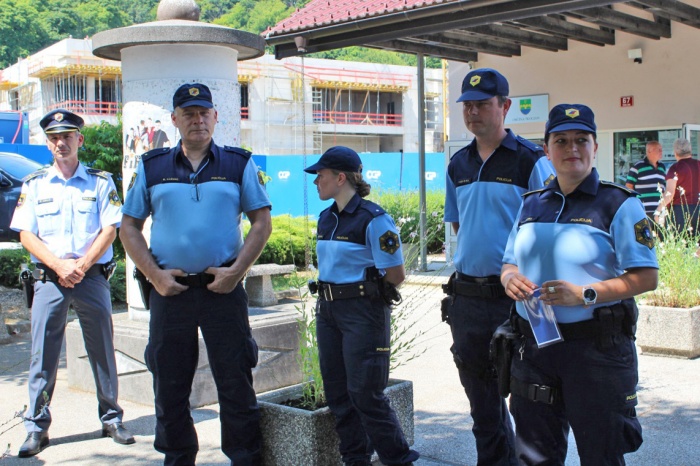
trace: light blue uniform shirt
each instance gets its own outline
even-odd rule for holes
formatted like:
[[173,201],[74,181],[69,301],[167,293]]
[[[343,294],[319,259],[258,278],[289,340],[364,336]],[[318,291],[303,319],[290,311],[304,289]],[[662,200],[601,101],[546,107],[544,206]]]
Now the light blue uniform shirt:
[[[26,178],[19,201],[12,220],[11,229],[18,231],[28,231],[36,234],[55,256],[62,259],[74,259],[84,257],[104,226],[111,226],[119,227],[121,223],[121,202],[117,194],[115,185],[109,173],[94,169],[88,169],[79,163],[74,175],[66,180],[54,166],[37,171]],[[105,263],[113,258],[112,245],[96,263]],[[37,258],[32,255],[32,262],[38,262]]]

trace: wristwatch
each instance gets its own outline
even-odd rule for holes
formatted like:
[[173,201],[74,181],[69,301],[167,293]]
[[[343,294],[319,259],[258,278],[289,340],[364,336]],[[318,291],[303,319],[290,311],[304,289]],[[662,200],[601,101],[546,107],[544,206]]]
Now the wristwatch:
[[582,295],[584,303],[584,306],[590,306],[595,304],[597,299],[597,293],[592,287],[588,286],[583,287]]

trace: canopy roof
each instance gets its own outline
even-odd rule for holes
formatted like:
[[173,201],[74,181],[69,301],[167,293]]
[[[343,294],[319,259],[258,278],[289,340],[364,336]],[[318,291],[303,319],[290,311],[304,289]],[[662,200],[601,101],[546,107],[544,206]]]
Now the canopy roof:
[[276,59],[356,45],[410,53],[417,53],[464,62],[477,61],[480,53],[511,57],[521,55],[523,46],[556,52],[567,50],[569,39],[600,46],[615,45],[615,32],[620,31],[652,39],[670,38],[673,20],[700,29],[700,9],[686,1],[669,0],[606,1],[600,0],[314,0],[266,32],[266,42],[274,47]]

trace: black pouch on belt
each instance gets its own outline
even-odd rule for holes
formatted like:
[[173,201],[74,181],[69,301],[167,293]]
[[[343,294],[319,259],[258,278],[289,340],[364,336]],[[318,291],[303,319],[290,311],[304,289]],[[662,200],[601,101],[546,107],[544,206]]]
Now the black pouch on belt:
[[25,304],[28,309],[31,309],[33,303],[34,291],[34,284],[35,280],[31,270],[27,268],[21,269],[20,276],[19,276],[24,298]]
[[150,310],[150,293],[153,288],[153,285],[139,269],[135,268],[134,269],[133,275],[136,280],[138,284],[142,299],[146,310]]
[[506,398],[510,393],[511,365],[515,341],[521,338],[521,335],[515,332],[509,319],[496,329],[490,342],[490,359],[496,370],[499,395]]

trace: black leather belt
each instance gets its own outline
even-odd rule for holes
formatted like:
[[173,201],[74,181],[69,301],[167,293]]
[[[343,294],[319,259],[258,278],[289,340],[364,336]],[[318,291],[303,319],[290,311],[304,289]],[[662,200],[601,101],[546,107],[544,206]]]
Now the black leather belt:
[[[190,287],[199,287],[203,288],[214,281],[214,275],[208,273],[202,272],[200,273],[191,273],[184,276],[176,276],[175,279],[176,282],[182,285]],[[220,268],[226,267],[230,267],[235,261],[235,259],[230,261],[219,266]]]
[[[605,332],[612,334],[618,333],[622,331],[621,319],[616,323],[610,323],[614,328],[605,329],[602,323],[598,320],[594,318],[589,320],[572,323],[559,323],[558,325],[561,333],[564,340],[594,339],[599,337]],[[531,326],[527,320],[516,314],[512,319],[512,324],[515,330],[526,337],[535,338]],[[621,304],[616,304],[608,308],[618,315],[621,315],[624,311]]]
[[507,296],[505,290],[500,281],[500,277],[495,275],[484,277],[474,277],[463,274],[456,271],[456,278],[453,282],[452,287],[455,294],[472,297],[498,298]]
[[[37,263],[35,268],[33,272],[33,276],[35,280],[44,282],[49,281],[58,282],[59,278],[56,272],[46,265],[42,263]],[[104,264],[93,264],[84,275],[88,277],[104,274],[103,269]]]
[[337,285],[324,282],[318,282],[318,289],[319,299],[330,301],[372,296],[378,294],[378,287],[376,283],[371,281],[365,281],[348,284]]

